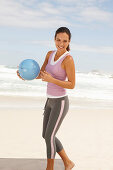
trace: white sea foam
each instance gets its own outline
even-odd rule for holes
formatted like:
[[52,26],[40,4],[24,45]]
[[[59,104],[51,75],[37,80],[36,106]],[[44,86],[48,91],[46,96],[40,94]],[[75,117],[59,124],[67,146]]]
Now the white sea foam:
[[[113,101],[113,75],[111,74],[100,73],[99,71],[91,71],[93,72],[86,73],[76,72],[76,85],[74,89],[67,89],[67,93],[71,96],[77,98],[77,97],[82,98],[92,99],[103,100],[108,100]],[[15,96],[46,96],[46,87],[47,83],[37,79],[30,81],[24,81],[18,78],[17,73],[16,75],[17,67],[15,67],[0,65],[0,95],[8,96],[6,95]]]

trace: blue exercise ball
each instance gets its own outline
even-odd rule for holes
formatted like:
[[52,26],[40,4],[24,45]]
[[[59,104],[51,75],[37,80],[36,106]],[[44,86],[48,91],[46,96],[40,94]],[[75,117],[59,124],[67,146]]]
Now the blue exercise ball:
[[39,65],[35,60],[31,59],[26,59],[22,61],[19,65],[19,73],[22,78],[26,80],[33,80],[34,79],[39,75],[40,71],[40,66]]

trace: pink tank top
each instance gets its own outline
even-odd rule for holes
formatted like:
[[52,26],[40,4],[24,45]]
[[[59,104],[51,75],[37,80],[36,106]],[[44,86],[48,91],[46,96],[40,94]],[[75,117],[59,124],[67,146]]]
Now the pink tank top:
[[[68,54],[69,56],[69,52],[67,51],[61,56],[60,57],[57,61],[54,61],[55,55],[57,51],[53,51],[50,56],[48,62],[48,63],[45,68],[46,71],[52,75],[52,77],[53,77],[60,80],[65,81],[65,80],[67,76],[66,77],[66,72],[63,68],[62,70],[61,64],[64,59]],[[66,95],[66,89],[53,83],[48,82],[47,85],[47,97],[61,97]]]

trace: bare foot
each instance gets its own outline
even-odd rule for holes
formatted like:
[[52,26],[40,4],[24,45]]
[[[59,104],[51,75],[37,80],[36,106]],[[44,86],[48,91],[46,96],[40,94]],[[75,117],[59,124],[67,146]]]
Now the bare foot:
[[75,166],[74,162],[71,161],[69,162],[65,165],[65,170],[70,170]]

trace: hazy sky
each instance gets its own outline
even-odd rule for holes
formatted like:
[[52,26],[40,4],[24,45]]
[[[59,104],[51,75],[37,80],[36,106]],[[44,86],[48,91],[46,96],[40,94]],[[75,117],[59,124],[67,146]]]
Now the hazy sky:
[[44,0],[0,0],[0,65],[6,65],[15,66],[19,64],[23,59],[30,58],[35,59],[41,66],[43,62],[48,51],[56,49],[54,43],[54,35],[57,28],[61,26],[65,26],[69,28],[72,34],[72,37],[70,46],[71,50],[70,53],[74,58],[76,70],[81,71],[85,71],[98,70],[108,72],[113,72],[113,0]]

